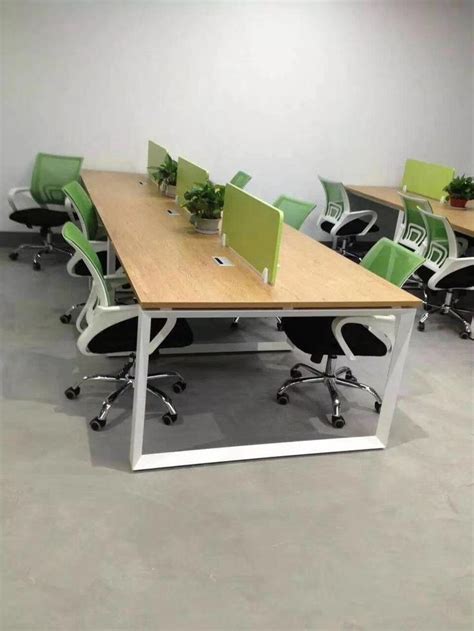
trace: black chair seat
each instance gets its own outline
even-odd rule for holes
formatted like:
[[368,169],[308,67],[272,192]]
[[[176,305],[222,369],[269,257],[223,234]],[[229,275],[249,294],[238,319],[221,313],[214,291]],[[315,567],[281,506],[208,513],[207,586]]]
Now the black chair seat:
[[[472,287],[474,286],[474,265],[472,265],[454,272],[446,276],[437,283],[437,287],[440,289],[460,289]],[[416,273],[421,280],[422,280],[426,285],[435,272],[425,266],[421,266]]]
[[50,228],[62,226],[66,222],[69,220],[69,215],[65,212],[39,208],[32,208],[14,211],[9,215],[10,219],[18,223],[25,225],[29,228],[37,227],[44,228]]
[[[311,355],[311,362],[320,363],[325,355],[339,356],[344,354],[332,332],[332,323],[335,317],[307,317],[303,318],[293,317],[284,317],[282,321],[283,329],[292,343],[305,353]],[[354,356],[384,356],[387,352],[385,344],[375,336],[363,324],[346,324],[343,328],[343,335]]]
[[448,289],[452,288],[459,289],[473,287],[474,285],[474,265],[471,265],[463,269],[458,270],[448,275],[442,279],[437,284],[437,286],[444,289]]
[[[101,354],[124,352],[135,352],[137,347],[137,331],[138,317],[134,317],[120,323],[112,325],[95,336],[89,343],[88,347],[91,352]],[[173,347],[184,347],[190,345],[193,341],[193,334],[186,320],[184,319],[178,319],[174,328],[162,344],[160,348]],[[160,318],[158,319],[152,319],[150,340],[162,329],[167,320]],[[159,354],[158,348],[152,356]]]
[[430,269],[423,265],[416,271],[416,275],[420,278],[422,282],[426,284],[434,273],[434,271],[430,270]]
[[[337,232],[337,236],[348,236],[357,235],[361,233],[367,226],[369,223],[358,218],[346,224]],[[332,229],[334,224],[328,221],[323,221],[320,226],[323,231],[330,233]],[[375,223],[368,232],[371,233],[379,231],[379,228]]]
[[[74,273],[80,276],[90,276],[90,273],[85,263],[84,263],[82,259],[74,266]],[[101,264],[104,276],[107,272],[107,251],[104,250],[97,252],[97,255]],[[120,261],[117,258],[115,267],[116,271],[121,265]]]

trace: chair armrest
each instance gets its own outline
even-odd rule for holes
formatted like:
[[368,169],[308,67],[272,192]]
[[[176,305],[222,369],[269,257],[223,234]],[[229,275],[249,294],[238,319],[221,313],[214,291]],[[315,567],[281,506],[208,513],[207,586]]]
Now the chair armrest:
[[[78,350],[85,355],[95,355],[88,350],[88,345],[91,340],[102,331],[116,324],[138,316],[139,312],[139,305],[119,305],[121,306],[96,307],[91,321],[81,333],[77,341]],[[177,320],[177,316],[173,316],[166,319],[166,323],[153,339],[149,342],[148,353],[152,354],[165,339],[173,329]],[[107,355],[124,355],[122,351],[121,353],[111,353]]]
[[359,233],[357,233],[361,236],[367,234],[375,223],[377,219],[377,213],[372,210],[361,210],[348,213],[342,216],[339,222],[335,224],[331,231],[331,236],[336,236],[339,229],[343,226],[351,222],[355,219],[366,219],[368,222],[366,228]]
[[[9,190],[7,197],[10,206],[14,212],[19,210],[15,202],[15,197],[18,195],[22,195],[29,198],[34,201],[29,187],[17,187]],[[37,205],[36,201],[34,205]]]
[[332,331],[335,338],[347,358],[351,360],[356,359],[346,341],[343,335],[343,327],[348,323],[360,324],[367,327],[374,336],[384,343],[387,349],[387,353],[391,351],[394,342],[395,330],[395,316],[381,316],[375,315],[373,316],[346,316],[335,318],[332,323]]
[[472,285],[467,287],[452,287],[449,289],[468,289],[466,290],[474,289],[474,257],[453,258],[448,257],[439,271],[435,272],[428,282],[428,288],[435,291],[446,290],[446,288],[437,287],[438,283],[447,276],[453,273],[467,268],[472,267]]
[[[116,324],[138,316],[139,305],[126,305],[124,306],[110,306],[106,307],[96,306],[91,319],[86,326],[81,332],[77,342],[78,348],[83,355],[95,355],[98,353],[93,353],[88,350],[88,346],[91,340],[102,331]],[[118,353],[120,356],[124,353]]]

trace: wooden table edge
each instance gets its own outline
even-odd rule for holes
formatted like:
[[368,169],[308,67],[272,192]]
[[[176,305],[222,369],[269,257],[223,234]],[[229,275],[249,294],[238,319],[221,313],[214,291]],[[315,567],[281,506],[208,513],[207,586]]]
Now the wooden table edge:
[[344,309],[349,311],[352,309],[363,309],[369,312],[375,309],[408,309],[417,308],[422,305],[422,301],[414,296],[413,300],[408,300],[400,301],[388,304],[384,301],[378,302],[374,301],[368,307],[367,302],[353,302],[349,304],[346,302],[322,304],[301,303],[295,304],[278,304],[258,303],[254,302],[250,303],[222,303],[217,304],[213,303],[179,303],[139,302],[140,305],[143,310],[204,311],[208,310],[217,311],[224,311],[228,310],[243,311],[261,310],[270,312],[284,310],[293,310],[297,312],[301,310],[319,310]]

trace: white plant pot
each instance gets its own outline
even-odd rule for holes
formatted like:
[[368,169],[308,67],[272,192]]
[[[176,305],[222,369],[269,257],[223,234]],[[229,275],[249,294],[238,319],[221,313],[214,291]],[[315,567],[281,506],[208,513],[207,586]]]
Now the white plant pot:
[[173,198],[173,200],[176,196],[176,185],[171,185],[167,184],[164,188],[164,195],[170,198]]
[[191,222],[194,226],[196,231],[202,234],[218,234],[219,230],[219,225],[220,219],[209,219],[193,216]]

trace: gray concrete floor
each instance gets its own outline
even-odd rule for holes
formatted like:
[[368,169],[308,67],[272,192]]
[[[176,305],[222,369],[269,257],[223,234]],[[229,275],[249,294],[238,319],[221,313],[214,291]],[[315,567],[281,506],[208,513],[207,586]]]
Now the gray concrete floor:
[[[472,564],[472,342],[459,340],[456,323],[435,316],[424,334],[414,332],[389,445],[385,451],[267,460],[130,474],[127,457],[130,422],[130,400],[124,400],[111,416],[109,430],[95,435],[86,426],[107,389],[93,387],[74,403],[64,399],[63,390],[79,375],[117,366],[117,360],[81,357],[75,348],[75,328],[59,324],[58,315],[85,292],[83,284],[68,277],[58,257],[37,274],[26,261],[9,262],[6,248],[0,249],[0,385],[2,512],[2,630],[192,630],[196,629],[337,630],[347,629],[440,631],[471,628]],[[329,411],[326,391],[308,389],[294,396],[288,409],[273,402],[274,389],[286,376],[293,359],[289,353],[214,358],[162,357],[158,366],[181,368],[190,382],[187,392],[175,398],[181,413],[180,425],[167,429],[156,420],[162,411],[151,404],[145,439],[146,448],[164,440],[176,448],[214,444],[280,436],[284,439],[336,434],[325,422]],[[370,406],[366,398],[344,400],[348,432],[370,429]],[[361,361],[359,368],[373,384],[380,378],[379,365]],[[246,322],[238,335],[257,333],[260,323]]]

